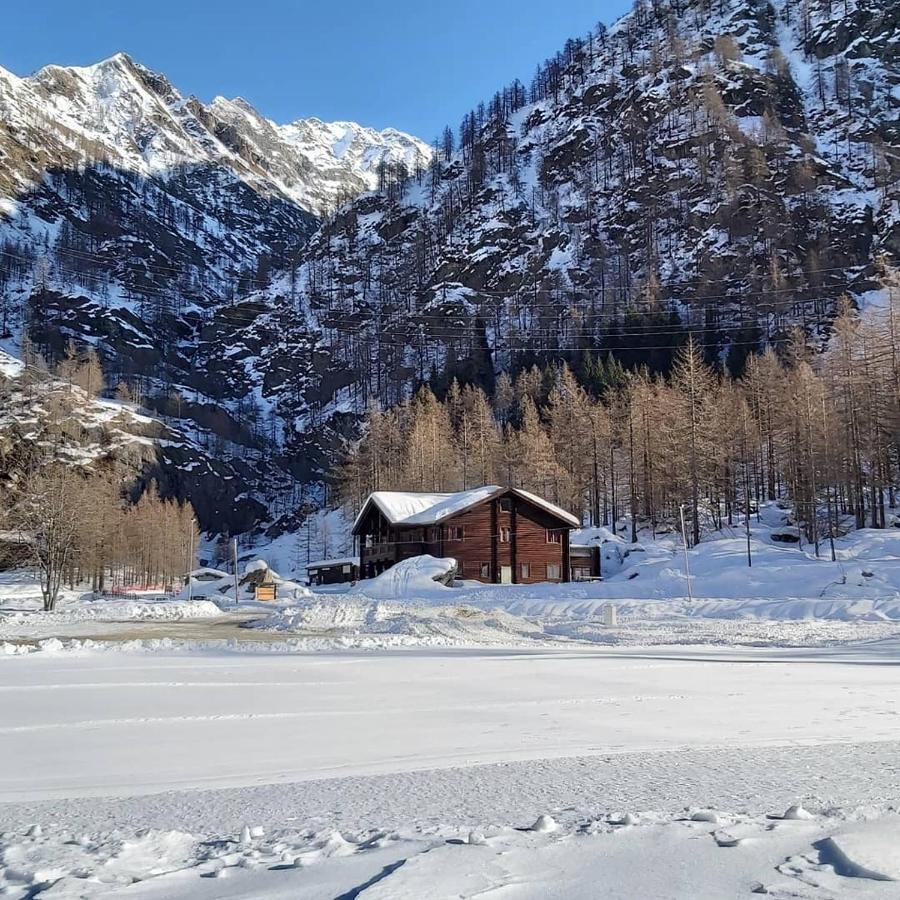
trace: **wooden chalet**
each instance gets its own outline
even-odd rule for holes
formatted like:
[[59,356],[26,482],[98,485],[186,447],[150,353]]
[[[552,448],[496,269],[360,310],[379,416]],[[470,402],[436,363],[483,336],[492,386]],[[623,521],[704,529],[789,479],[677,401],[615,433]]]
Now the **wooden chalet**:
[[441,558],[452,557],[458,562],[458,577],[488,583],[515,583],[566,582],[571,578],[570,531],[581,524],[573,515],[529,492],[496,486],[486,486],[456,493],[375,492],[368,498],[354,524],[353,533],[358,540],[361,578],[374,577],[401,560],[425,554]]

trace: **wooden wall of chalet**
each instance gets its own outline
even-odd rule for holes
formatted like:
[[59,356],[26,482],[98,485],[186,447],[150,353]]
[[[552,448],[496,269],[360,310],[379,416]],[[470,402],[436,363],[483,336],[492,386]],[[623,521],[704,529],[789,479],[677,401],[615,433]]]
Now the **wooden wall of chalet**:
[[[569,531],[560,532],[560,543],[548,543],[546,531],[559,529],[559,523],[547,514],[517,498],[510,498],[512,509],[503,509],[499,498],[461,514],[444,523],[445,538],[442,550],[436,554],[455,558],[460,563],[460,577],[492,583],[500,582],[503,567],[510,567],[512,583],[537,583],[549,580],[561,581],[565,572],[564,559]],[[449,537],[455,527],[463,527],[464,540],[454,540]],[[555,577],[548,575],[548,567],[556,565],[558,571]],[[509,540],[501,540],[508,528]]]

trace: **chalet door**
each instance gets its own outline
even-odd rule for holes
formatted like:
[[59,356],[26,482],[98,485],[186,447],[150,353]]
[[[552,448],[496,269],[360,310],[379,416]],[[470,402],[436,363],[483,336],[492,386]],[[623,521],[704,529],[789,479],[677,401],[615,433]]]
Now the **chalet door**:
[[512,584],[512,566],[501,566],[501,584]]

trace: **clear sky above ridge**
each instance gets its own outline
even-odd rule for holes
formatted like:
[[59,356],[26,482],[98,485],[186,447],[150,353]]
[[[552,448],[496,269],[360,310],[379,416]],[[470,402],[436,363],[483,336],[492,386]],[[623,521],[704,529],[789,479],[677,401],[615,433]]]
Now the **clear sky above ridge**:
[[349,0],[326,2],[320,0],[105,0],[43,0],[39,3],[5,3],[0,28],[0,66],[23,76],[47,64],[86,65],[123,50],[151,68],[165,73],[181,91],[207,101],[216,95],[243,96],[278,123],[315,115],[326,120],[345,119],[380,128],[392,126],[431,141],[445,124],[456,126],[463,113],[517,76],[528,83],[537,63],[561,48],[567,38],[584,34],[600,20],[610,24],[631,6],[630,0],[459,0],[447,4],[419,0]]

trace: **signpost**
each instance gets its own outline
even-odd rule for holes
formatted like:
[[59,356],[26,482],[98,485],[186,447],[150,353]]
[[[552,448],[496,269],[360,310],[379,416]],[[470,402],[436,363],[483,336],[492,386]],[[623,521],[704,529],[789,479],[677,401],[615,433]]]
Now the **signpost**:
[[681,526],[683,542],[686,580],[689,600],[692,608],[693,600],[688,550],[684,512],[685,504],[681,504],[680,509]]
[[275,602],[277,598],[277,585],[272,583],[257,585],[255,591],[255,598],[257,602]]

